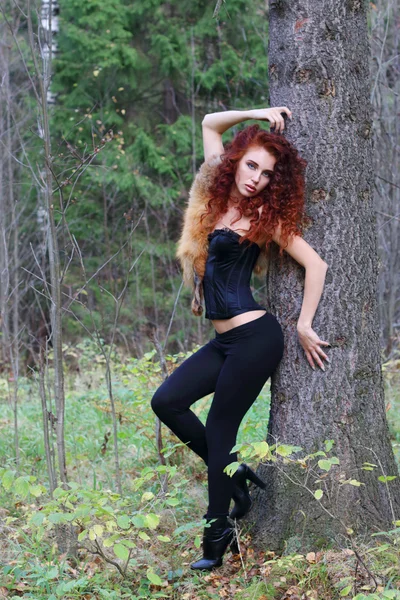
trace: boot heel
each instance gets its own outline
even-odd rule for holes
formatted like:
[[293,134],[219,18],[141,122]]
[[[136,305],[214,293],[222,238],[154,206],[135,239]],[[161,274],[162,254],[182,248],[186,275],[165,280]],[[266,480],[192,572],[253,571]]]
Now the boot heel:
[[239,554],[240,552],[236,537],[235,538],[231,543],[230,545],[230,549],[232,553],[233,554]]
[[255,484],[262,489],[266,489],[266,483],[260,478],[259,478],[257,474],[248,467],[248,471],[246,475],[247,478]]
[[203,558],[190,565],[191,569],[200,570],[210,570],[222,566],[222,558],[228,546],[234,543],[234,529],[228,525],[227,517],[223,516],[224,517],[206,518],[206,525],[209,521],[209,527],[204,527],[203,538]]

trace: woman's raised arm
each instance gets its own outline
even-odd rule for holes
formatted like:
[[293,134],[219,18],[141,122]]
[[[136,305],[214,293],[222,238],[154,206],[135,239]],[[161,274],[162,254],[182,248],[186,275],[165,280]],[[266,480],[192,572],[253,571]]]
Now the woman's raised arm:
[[223,153],[224,149],[222,141],[222,134],[231,127],[239,123],[249,119],[268,120],[271,124],[271,126],[275,126],[275,132],[282,132],[284,128],[284,120],[281,113],[285,111],[291,118],[292,112],[285,106],[283,107],[245,110],[241,111],[237,110],[223,111],[214,113],[206,114],[202,122],[203,141],[204,153],[204,160],[208,160],[213,154],[219,154]]

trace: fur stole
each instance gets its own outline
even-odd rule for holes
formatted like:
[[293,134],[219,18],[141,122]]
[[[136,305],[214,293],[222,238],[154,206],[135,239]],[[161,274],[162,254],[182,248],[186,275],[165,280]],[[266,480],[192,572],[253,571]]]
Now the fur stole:
[[[200,224],[200,216],[205,212],[207,203],[211,196],[211,188],[216,166],[221,162],[220,155],[213,155],[209,160],[202,163],[191,186],[182,225],[180,238],[177,243],[176,256],[179,260],[182,268],[184,285],[192,290],[193,294],[191,308],[194,315],[201,316],[203,309],[202,303],[203,297],[203,289],[202,284],[208,252],[208,234],[214,229],[215,219],[213,213],[205,217]],[[268,249],[263,246],[252,271],[259,276],[264,276],[268,268]]]

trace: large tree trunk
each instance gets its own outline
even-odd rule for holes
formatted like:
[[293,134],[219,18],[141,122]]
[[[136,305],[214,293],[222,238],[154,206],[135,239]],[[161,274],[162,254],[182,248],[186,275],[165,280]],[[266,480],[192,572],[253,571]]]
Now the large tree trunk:
[[[285,354],[272,381],[272,400],[267,442],[300,445],[304,450],[292,456],[296,458],[325,448],[324,440],[335,440],[329,456],[336,455],[341,461],[326,472],[315,463],[323,456],[313,459],[314,472],[293,463],[267,461],[259,470],[268,483],[266,491],[255,493],[255,508],[251,515],[255,545],[279,552],[283,549],[303,551],[320,544],[340,542],[353,529],[354,535],[394,528],[393,520],[400,517],[400,485],[386,420],[379,339],[379,317],[377,303],[377,283],[378,267],[376,221],[373,203],[373,148],[369,66],[370,51],[367,24],[367,2],[360,0],[294,0],[271,3],[269,52],[270,106],[288,106],[294,113],[286,134],[307,161],[307,211],[313,222],[303,236],[329,265],[323,294],[312,325],[321,339],[331,342],[332,349],[324,349],[331,359],[324,372],[318,367],[312,372],[297,337],[296,326],[303,296],[304,269],[286,253],[282,269],[276,259],[277,249],[275,245],[268,284],[270,309],[282,324],[285,338]],[[320,502],[311,493],[319,487],[325,492]],[[386,482],[377,480],[381,475],[398,477]],[[360,487],[342,482],[350,479],[362,482]],[[367,470],[362,469],[364,461],[378,466]]]

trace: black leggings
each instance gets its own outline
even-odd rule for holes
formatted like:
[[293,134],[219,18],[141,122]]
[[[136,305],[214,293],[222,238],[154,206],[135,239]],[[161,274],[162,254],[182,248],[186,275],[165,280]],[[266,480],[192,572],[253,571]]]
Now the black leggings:
[[[236,437],[241,421],[258,396],[264,385],[276,368],[282,357],[284,348],[284,338],[281,326],[275,316],[267,312],[262,316],[233,328],[221,334],[216,332],[215,337],[184,361],[162,384],[156,391],[151,400],[151,407],[161,421],[171,429],[177,437],[203,459],[208,466],[208,487],[209,501],[207,513],[208,518],[228,515],[234,484],[232,478],[222,471],[228,464],[237,460],[237,452],[230,454],[230,450],[236,443]],[[214,391],[214,395],[205,426],[189,407],[193,404]]]

